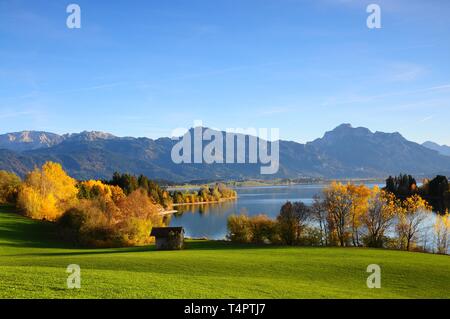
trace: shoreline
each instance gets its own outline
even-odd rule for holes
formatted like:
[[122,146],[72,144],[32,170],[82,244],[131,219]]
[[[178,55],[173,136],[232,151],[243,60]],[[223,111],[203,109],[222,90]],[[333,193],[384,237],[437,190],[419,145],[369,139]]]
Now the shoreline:
[[221,199],[217,201],[212,201],[188,203],[175,203],[172,205],[173,207],[189,205],[197,205],[208,204],[219,203],[227,201],[234,200],[238,199],[238,197],[233,197],[231,198]]
[[[178,203],[172,204],[172,207],[182,206],[197,205],[220,203],[227,201],[234,200],[238,199],[238,197],[232,197],[234,198],[221,199],[218,201],[197,202],[191,203]],[[174,214],[179,212],[178,210],[172,209],[170,210],[164,210],[159,212],[159,215],[162,216]]]
[[[231,188],[252,187],[256,188],[261,187],[284,186],[306,185],[317,184],[329,184],[334,181],[344,183],[348,182],[357,183],[367,183],[371,182],[378,183],[384,183],[386,178],[342,178],[330,179],[321,179],[308,181],[296,182],[273,182],[255,181],[233,182],[212,182],[207,184],[222,183]],[[175,191],[199,189],[206,184],[188,184],[190,185],[182,185],[170,186],[166,188],[169,191]]]
[[174,214],[178,212],[177,210],[165,210],[158,213],[161,216],[169,215]]

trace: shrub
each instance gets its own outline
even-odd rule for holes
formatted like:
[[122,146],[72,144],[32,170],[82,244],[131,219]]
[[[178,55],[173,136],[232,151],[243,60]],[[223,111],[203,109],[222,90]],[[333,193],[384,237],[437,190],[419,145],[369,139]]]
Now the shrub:
[[252,229],[250,224],[250,220],[248,216],[243,214],[244,215],[233,215],[229,216],[227,223],[228,233],[227,238],[235,242],[243,243],[247,243],[251,242],[252,236]]
[[241,215],[233,215],[229,217],[227,222],[228,232],[227,238],[234,242],[245,243],[277,243],[281,241],[278,232],[277,222],[264,215],[257,215],[249,218],[246,214]]
[[84,212],[84,211],[79,208],[71,208],[65,212],[59,219],[57,222],[60,227],[76,230],[78,232],[81,228],[86,222],[88,217]]
[[120,245],[117,234],[115,234],[113,225],[105,212],[103,211],[104,207],[100,201],[92,200],[80,200],[77,206],[69,209],[59,218],[57,222],[60,227],[63,237],[85,246],[106,247],[110,247]]
[[81,241],[82,237],[80,233],[82,227],[86,222],[87,218],[88,218],[84,212],[78,208],[72,208],[68,210],[58,219],[57,224],[60,230],[60,233],[64,240],[73,242],[78,243]]
[[122,246],[129,246],[148,243],[151,241],[149,234],[153,224],[151,220],[143,220],[135,217],[131,217],[124,220],[117,225],[117,232],[120,237],[120,239]]

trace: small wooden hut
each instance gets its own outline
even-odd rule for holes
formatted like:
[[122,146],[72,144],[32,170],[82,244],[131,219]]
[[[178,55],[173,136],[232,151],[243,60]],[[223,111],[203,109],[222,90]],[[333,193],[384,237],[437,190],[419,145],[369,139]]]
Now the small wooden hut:
[[183,249],[184,245],[184,231],[183,227],[153,227],[151,231],[150,236],[154,236],[156,240],[156,250],[178,250]]

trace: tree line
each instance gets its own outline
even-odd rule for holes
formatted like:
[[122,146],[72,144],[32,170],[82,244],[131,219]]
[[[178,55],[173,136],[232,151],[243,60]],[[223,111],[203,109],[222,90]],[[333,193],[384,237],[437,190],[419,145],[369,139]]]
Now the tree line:
[[57,223],[60,235],[66,240],[74,242],[81,245],[97,247],[128,246],[148,243],[153,239],[149,236],[152,226],[165,226],[161,212],[173,207],[173,203],[182,203],[207,202],[236,197],[236,192],[221,184],[202,187],[199,191],[170,192],[162,188],[154,181],[143,175],[137,176],[125,173],[115,172],[110,180],[94,180],[78,181],[69,176],[58,163],[46,162],[43,166],[28,173],[23,181],[13,173],[0,170],[0,204],[15,205],[21,213],[30,218],[51,221]]
[[385,190],[389,191],[401,199],[403,199],[415,195],[419,195],[429,203],[435,212],[442,214],[445,214],[450,208],[450,186],[446,176],[439,175],[432,179],[424,179],[421,186],[418,186],[416,180],[413,176],[405,174],[401,174],[395,177],[390,176],[386,181]]
[[78,181],[69,176],[58,163],[48,162],[28,173],[23,181],[12,173],[0,172],[2,183],[0,187],[0,202],[12,204],[27,217],[55,222],[59,233],[63,239],[83,246],[100,247],[109,247],[128,246],[146,243],[150,241],[149,234],[151,227],[163,225],[163,220],[160,211],[171,202],[169,193],[158,186],[143,176],[138,177],[115,173],[111,181],[92,180]]
[[225,184],[221,183],[216,183],[215,185],[209,186],[203,186],[197,191],[186,191],[182,192],[178,190],[171,192],[170,193],[172,199],[174,204],[188,204],[195,203],[214,202],[218,202],[222,200],[234,199],[237,198],[237,194],[235,190],[228,188]]
[[[290,245],[329,246],[344,246],[387,248],[410,250],[427,250],[427,245],[420,241],[425,222],[431,213],[431,206],[416,193],[401,200],[389,191],[375,187],[371,189],[363,185],[345,184],[334,182],[323,190],[321,194],[314,197],[313,204],[309,206],[302,202],[287,202],[282,206],[276,219],[272,219],[265,215],[259,215],[251,217],[244,215],[233,215],[229,217],[227,225],[228,229],[228,238],[232,241],[244,243],[266,243]],[[448,241],[450,233],[450,218],[447,210],[446,214],[436,215],[436,221],[433,226],[434,234],[434,246],[433,251],[439,253],[448,253]]]

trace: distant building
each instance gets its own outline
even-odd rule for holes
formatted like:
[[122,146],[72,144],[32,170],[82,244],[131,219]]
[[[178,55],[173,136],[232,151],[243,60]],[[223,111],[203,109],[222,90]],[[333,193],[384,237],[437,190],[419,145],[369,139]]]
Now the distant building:
[[156,250],[178,250],[183,249],[184,243],[184,231],[183,227],[154,227],[151,231],[150,236],[154,236],[156,240]]

